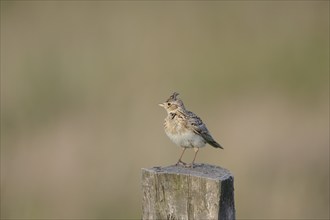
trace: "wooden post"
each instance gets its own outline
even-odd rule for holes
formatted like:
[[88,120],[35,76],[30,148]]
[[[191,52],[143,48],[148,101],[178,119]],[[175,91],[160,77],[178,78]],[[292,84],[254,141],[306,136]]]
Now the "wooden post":
[[187,168],[180,166],[176,166],[145,168],[142,169],[142,219],[146,220],[153,219],[168,219],[172,220],[177,219],[208,219],[235,220],[234,191],[233,175],[227,170],[223,168],[206,164],[195,164],[195,168]]

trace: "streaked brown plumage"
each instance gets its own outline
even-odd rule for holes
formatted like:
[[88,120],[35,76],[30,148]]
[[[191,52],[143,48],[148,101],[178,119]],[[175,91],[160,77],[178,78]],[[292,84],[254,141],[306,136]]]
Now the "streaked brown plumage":
[[[212,137],[206,126],[198,116],[192,112],[187,110],[181,100],[177,98],[178,93],[174,92],[165,102],[159,105],[165,108],[168,114],[165,120],[164,126],[165,132],[170,139],[176,144],[183,148],[183,151],[177,163],[178,164],[182,164],[186,166],[193,166],[196,156],[198,152],[199,148],[204,147],[207,143],[216,148],[222,148]],[[181,160],[184,153],[187,148],[193,148],[195,152],[194,158],[191,164],[186,164]]]

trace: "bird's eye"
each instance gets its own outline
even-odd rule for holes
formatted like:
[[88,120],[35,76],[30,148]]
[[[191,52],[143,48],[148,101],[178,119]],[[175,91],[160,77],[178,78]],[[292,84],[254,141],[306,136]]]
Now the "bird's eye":
[[166,104],[169,106],[172,104],[168,103]]

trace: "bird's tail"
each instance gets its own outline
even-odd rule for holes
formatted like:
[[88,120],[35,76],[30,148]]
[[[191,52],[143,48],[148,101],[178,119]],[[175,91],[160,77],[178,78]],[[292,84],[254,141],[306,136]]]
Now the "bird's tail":
[[212,140],[207,143],[216,148],[218,148],[224,149],[221,145],[214,140]]
[[202,136],[207,143],[216,148],[220,148],[223,149],[223,147],[213,139],[209,132],[205,132],[201,133]]

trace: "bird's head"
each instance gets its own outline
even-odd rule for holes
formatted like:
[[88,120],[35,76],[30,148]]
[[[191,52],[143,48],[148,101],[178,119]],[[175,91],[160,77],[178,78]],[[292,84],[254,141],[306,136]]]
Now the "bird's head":
[[185,108],[183,103],[182,100],[177,98],[177,96],[180,94],[176,92],[175,92],[166,100],[167,101],[158,105],[162,107],[168,112],[166,113],[174,113],[178,110],[184,110]]

